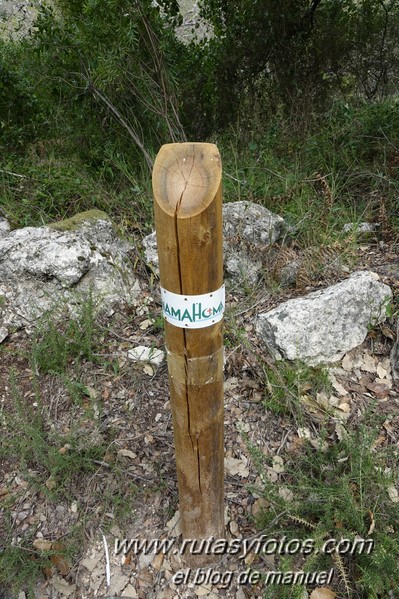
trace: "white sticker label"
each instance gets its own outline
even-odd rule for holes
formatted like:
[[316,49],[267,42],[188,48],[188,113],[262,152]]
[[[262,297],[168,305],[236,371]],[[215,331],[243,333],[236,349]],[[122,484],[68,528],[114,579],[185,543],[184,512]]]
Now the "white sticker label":
[[161,287],[161,291],[163,314],[167,322],[181,328],[194,329],[202,328],[210,326],[220,321],[223,317],[225,306],[225,287],[224,284],[221,288],[211,293],[199,295],[184,295],[176,294],[166,290]]

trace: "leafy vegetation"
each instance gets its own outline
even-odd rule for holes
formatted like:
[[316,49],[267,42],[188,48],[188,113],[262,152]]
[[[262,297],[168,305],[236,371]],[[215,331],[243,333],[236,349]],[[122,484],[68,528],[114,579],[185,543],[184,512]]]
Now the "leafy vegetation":
[[[377,597],[387,596],[396,583],[395,567],[398,557],[398,551],[390,524],[396,520],[398,513],[397,505],[390,500],[388,490],[393,481],[393,469],[396,459],[394,451],[389,451],[385,454],[375,452],[376,430],[369,424],[334,444],[324,447],[321,439],[319,449],[307,442],[303,451],[296,457],[295,461],[289,460],[283,482],[291,492],[289,502],[276,492],[276,486],[268,482],[264,487],[265,496],[275,509],[265,513],[259,522],[261,529],[266,528],[272,538],[304,539],[311,538],[315,540],[315,552],[302,557],[302,562],[298,568],[298,556],[288,557],[287,570],[322,571],[334,568],[339,577],[343,592],[350,596],[356,591],[356,596]],[[277,527],[270,528],[269,524],[276,512],[282,514]],[[282,588],[271,586],[264,597],[272,597],[274,592]],[[295,597],[295,587],[280,596]],[[359,543],[359,538],[367,541],[364,546]],[[374,531],[372,537],[368,537],[369,530]],[[376,416],[370,413],[370,421]],[[343,551],[339,553],[339,542]]]
[[42,5],[32,33],[18,42],[1,41],[0,102],[1,113],[0,150],[3,155],[0,177],[2,208],[16,226],[54,221],[93,207],[112,211],[127,230],[148,229],[151,211],[148,169],[161,142],[210,138],[218,143],[224,159],[226,199],[252,199],[286,215],[306,244],[336,237],[344,222],[385,218],[385,233],[397,230],[398,198],[398,101],[395,93],[396,27],[399,17],[397,5],[383,0],[304,2],[262,2],[202,1],[200,10],[213,26],[213,35],[199,43],[182,44],[173,33],[179,18],[177,2],[163,0],[157,8],[150,1],[133,3],[122,0],[58,2]]
[[200,63],[197,92],[193,96],[196,102],[200,99],[202,126],[209,134],[209,128],[216,125],[223,128],[239,115],[250,126],[255,111],[265,120],[282,106],[285,114],[300,116],[302,128],[315,112],[324,111],[338,95],[348,98],[363,96],[370,100],[395,90],[395,77],[396,59],[393,50],[397,43],[395,35],[399,14],[396,3],[372,0],[334,2],[334,0],[286,0],[276,3],[271,0],[205,0],[201,3],[203,15],[212,23],[214,34],[198,57]]
[[[124,234],[140,238],[152,229],[150,166],[162,142],[198,140],[217,142],[223,159],[225,200],[253,200],[280,214],[290,223],[293,242],[301,247],[320,247],[342,241],[344,223],[378,222],[380,241],[399,241],[399,189],[398,2],[387,0],[201,0],[200,9],[212,32],[199,42],[181,43],[174,30],[181,21],[177,0],[55,0],[42,4],[30,33],[18,40],[0,40],[0,215],[6,216],[14,227],[37,225],[70,217],[78,212],[96,208],[111,214]],[[388,448],[377,448],[378,409],[374,406],[360,427],[338,437],[324,421],[317,424],[319,446],[306,438],[296,456],[285,456],[284,486],[289,490],[290,502],[264,476],[261,490],[273,507],[259,519],[259,526],[279,536],[302,538],[313,534],[321,547],[326,538],[365,538],[375,522],[375,550],[369,554],[345,556],[312,554],[298,564],[290,555],[281,556],[280,569],[336,569],[346,596],[383,598],[394,588],[397,559],[397,505],[388,499],[396,455]],[[111,451],[112,437],[101,434],[101,406],[81,375],[82,368],[99,364],[98,349],[105,334],[95,317],[90,299],[75,319],[46,318],[32,340],[28,356],[33,375],[31,403],[22,395],[18,371],[10,374],[13,404],[3,415],[9,431],[2,441],[0,457],[14,460],[35,489],[53,503],[66,497],[72,500],[77,477],[90,481],[99,467],[111,468],[107,486],[97,493],[101,508],[94,518],[104,526],[109,511],[122,521],[126,517],[123,494],[137,492]],[[310,423],[302,398],[330,388],[326,372],[299,364],[278,366],[262,363],[257,366],[265,391],[261,400],[265,410],[302,428]],[[12,507],[5,505],[8,546],[0,555],[3,582],[20,586],[45,570],[55,550],[33,551],[30,537],[19,546],[12,545]],[[53,425],[53,414],[44,403],[39,381],[53,376],[66,390],[70,403],[71,420],[63,433]],[[231,346],[247,347],[246,330],[227,318],[227,339]],[[71,531],[67,545],[71,554],[80,546],[87,512],[80,510],[81,526]],[[268,589],[266,596],[302,597],[302,588]],[[261,473],[267,465],[263,453],[250,448]],[[111,358],[102,365],[117,376],[120,364]],[[358,242],[355,226],[342,252]],[[157,319],[153,330],[163,326]]]
[[[285,540],[281,550],[265,551],[275,556],[276,561],[272,570],[286,572],[318,572],[334,570],[336,576],[334,590],[341,589],[342,596],[375,598],[388,596],[397,583],[395,564],[399,558],[395,531],[399,513],[398,504],[391,500],[390,491],[395,483],[395,468],[397,452],[394,446],[379,448],[378,432],[386,416],[379,415],[378,404],[372,404],[359,427],[351,429],[342,424],[315,401],[318,392],[332,392],[326,372],[319,368],[311,368],[299,363],[290,365],[283,363],[265,370],[265,408],[279,415],[290,414],[301,436],[299,447],[278,453],[279,484],[269,477],[266,469],[274,466],[265,458],[262,448],[252,445],[247,437],[248,448],[258,469],[262,486],[252,490],[265,497],[267,509],[262,509],[257,518],[258,528],[270,538],[269,549]],[[302,597],[304,587],[299,584],[286,587],[270,583],[266,588],[264,598],[279,596],[289,598]],[[309,421],[309,407],[318,406],[317,418]],[[302,551],[288,550],[290,541],[292,549],[296,541],[302,547]]]
[[41,326],[37,329],[32,349],[32,353],[35,369],[45,373],[52,373],[63,374],[66,370],[69,362],[74,361],[76,366],[81,359],[94,360],[94,351],[95,343],[99,336],[99,331],[95,324],[95,316],[92,293],[79,307],[79,313],[75,319],[68,318],[65,322],[64,328],[60,323],[60,315],[52,314],[42,320]]
[[[90,296],[81,304],[74,319],[66,320],[61,305],[59,310],[45,316],[27,349],[20,356],[30,365],[28,392],[22,374],[16,368],[11,371],[5,385],[11,389],[12,403],[0,411],[0,422],[3,430],[0,452],[0,461],[12,463],[22,481],[22,495],[5,493],[0,499],[3,516],[2,527],[2,547],[0,553],[0,583],[16,592],[24,588],[30,597],[35,597],[35,585],[44,575],[49,577],[54,569],[63,576],[68,573],[74,560],[79,556],[87,529],[94,524],[106,532],[112,524],[119,523],[122,527],[131,517],[131,508],[125,497],[132,501],[138,489],[134,481],[126,478],[126,471],[113,446],[113,428],[108,427],[105,435],[102,426],[102,409],[95,390],[83,381],[82,370],[85,365],[98,363],[99,359],[94,353],[103,333]],[[14,527],[15,523],[15,504],[32,496],[42,510],[59,510],[64,515],[72,506],[78,518],[71,522],[61,541],[49,541],[35,536],[30,527],[16,543]],[[50,389],[58,388],[61,395],[65,394],[69,403],[66,420],[61,421],[56,417],[58,408],[43,385],[47,381]],[[96,481],[102,469],[106,469],[107,476],[102,476],[100,486]],[[103,360],[102,368],[112,368],[112,363]],[[89,507],[94,504],[97,509],[91,514]],[[87,497],[81,492],[90,489]]]

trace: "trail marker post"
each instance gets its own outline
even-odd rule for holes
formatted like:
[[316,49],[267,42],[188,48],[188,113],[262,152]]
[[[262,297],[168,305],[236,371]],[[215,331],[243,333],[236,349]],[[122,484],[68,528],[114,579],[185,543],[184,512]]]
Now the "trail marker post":
[[224,538],[224,490],[223,341],[222,330],[224,306],[222,229],[221,161],[217,146],[205,143],[183,143],[162,145],[154,164],[153,171],[154,206],[169,378],[175,444],[181,520],[183,537],[191,539]]

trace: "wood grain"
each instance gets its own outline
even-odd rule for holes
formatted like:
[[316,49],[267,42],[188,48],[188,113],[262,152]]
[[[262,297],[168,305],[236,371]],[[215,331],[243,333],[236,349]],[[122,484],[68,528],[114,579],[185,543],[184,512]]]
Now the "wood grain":
[[[223,362],[220,358],[223,346],[222,321],[206,328],[186,330],[165,322],[165,335],[168,357],[169,377],[183,537],[197,539],[211,537],[224,538],[223,399]],[[154,163],[153,176],[154,206],[159,260],[161,286],[171,292],[183,295],[196,295],[210,293],[220,288],[223,282],[221,162],[216,145],[201,143],[185,143],[163,145]],[[209,374],[210,364],[214,371]]]

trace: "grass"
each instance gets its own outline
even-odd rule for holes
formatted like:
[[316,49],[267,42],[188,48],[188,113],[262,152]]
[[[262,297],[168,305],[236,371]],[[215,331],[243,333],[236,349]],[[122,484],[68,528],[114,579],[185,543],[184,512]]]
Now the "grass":
[[[13,503],[2,502],[5,529],[3,538],[4,546],[0,554],[0,581],[6,587],[18,592],[22,589],[26,590],[29,598],[33,598],[36,584],[53,570],[64,576],[81,553],[86,542],[85,531],[93,526],[100,527],[106,534],[112,525],[119,524],[122,528],[126,522],[131,521],[131,505],[139,489],[133,480],[126,480],[125,469],[114,456],[109,442],[105,444],[100,435],[89,434],[77,423],[65,436],[50,430],[48,418],[41,420],[37,411],[27,410],[25,401],[23,405],[15,390],[15,415],[7,420],[8,432],[4,439],[0,456],[12,460],[31,490],[41,496],[40,502],[50,512],[60,505],[70,505],[75,502],[78,513],[77,525],[69,527],[61,542],[45,552],[35,544],[34,527],[30,528],[21,538],[15,539],[13,529],[14,511],[21,498],[13,496]],[[94,487],[87,497],[81,497],[81,484],[92,488],[92,482],[102,468],[105,459],[110,469],[103,477],[101,488]],[[96,510],[92,515],[85,502],[96,506]],[[60,564],[60,560],[65,560],[64,568]]]
[[[93,209],[102,210],[113,217],[122,231],[141,231],[148,232],[151,214],[151,204],[148,200],[150,193],[150,185],[148,180],[139,180],[132,167],[127,165],[121,158],[108,158],[100,169],[95,171],[83,163],[75,156],[62,147],[56,150],[52,148],[45,149],[44,157],[40,160],[30,155],[9,155],[8,161],[0,171],[0,202],[2,214],[7,216],[13,227],[38,226],[71,217],[80,212]],[[133,216],[132,211],[132,198],[136,207]]]
[[378,104],[351,106],[338,103],[321,121],[316,119],[305,134],[291,130],[289,122],[277,116],[269,124],[267,128],[259,127],[263,134],[242,130],[230,132],[217,140],[223,160],[225,197],[231,200],[248,200],[257,202],[282,215],[294,228],[297,239],[305,246],[328,244],[343,237],[342,228],[345,223],[367,221],[380,222],[384,206],[390,217],[390,225],[397,237],[399,231],[398,170],[397,112],[397,99],[390,99]]
[[77,364],[82,359],[93,361],[95,347],[99,340],[100,330],[95,321],[96,317],[93,296],[91,291],[78,307],[78,314],[73,318],[67,316],[61,321],[62,310],[56,308],[54,313],[45,315],[36,330],[32,348],[32,357],[35,369],[45,373],[56,373],[61,374],[65,372],[69,363],[73,361]]
[[[118,458],[113,442],[113,431],[110,427],[105,435],[101,426],[101,407],[93,390],[85,385],[80,378],[81,368],[97,361],[94,352],[102,331],[95,313],[91,293],[81,305],[75,319],[67,320],[61,308],[50,315],[45,315],[31,342],[30,350],[21,354],[31,365],[30,390],[26,393],[20,373],[15,369],[10,372],[8,384],[13,404],[5,406],[0,414],[3,434],[0,450],[0,459],[11,464],[25,482],[20,492],[13,493],[0,500],[4,516],[4,545],[0,553],[0,582],[16,592],[25,589],[29,598],[33,598],[35,586],[44,575],[49,576],[53,570],[64,576],[79,555],[85,543],[85,530],[93,526],[99,527],[106,533],[113,524],[131,521],[131,503],[126,501],[127,496],[132,501],[139,490],[133,479],[127,478],[125,468]],[[47,514],[59,507],[75,504],[78,516],[75,523],[71,523],[61,541],[43,549],[36,544],[35,526],[30,526],[20,539],[15,538],[14,526],[16,513],[21,510],[21,502],[36,498]],[[51,388],[64,388],[69,401],[67,418],[60,422],[54,419],[51,396],[43,397],[42,383],[52,379]],[[105,468],[100,484],[94,482]],[[97,506],[92,515],[88,504]]]
[[[294,431],[309,429],[313,439],[303,438],[296,454],[280,453],[286,467],[279,480],[289,492],[290,501],[262,475],[263,489],[257,489],[272,505],[259,519],[258,526],[277,538],[314,538],[318,550],[327,539],[372,537],[376,544],[370,555],[325,554],[321,551],[306,555],[279,555],[280,570],[320,570],[334,567],[341,596],[366,599],[384,599],[398,583],[396,572],[398,556],[398,504],[392,503],[387,490],[393,485],[397,450],[392,447],[380,448],[376,442],[379,416],[377,406],[340,439],[331,413],[325,410],[318,420],[310,417],[305,407],[317,399],[317,393],[331,391],[326,370],[300,364],[258,362],[256,376],[263,381],[263,409],[288,422]],[[315,119],[302,132],[279,114],[262,126],[238,127],[212,140],[218,144],[223,162],[224,201],[253,200],[282,215],[291,226],[291,242],[302,248],[322,248],[341,243],[340,254],[350,258],[352,249],[362,240],[356,229],[348,236],[343,233],[344,223],[367,221],[380,223],[379,241],[399,239],[399,145],[398,98],[394,98],[370,104],[337,103],[330,112]],[[90,487],[98,512],[91,517],[83,505],[78,507],[80,524],[70,528],[64,542],[65,547],[54,552],[75,560],[83,543],[85,527],[92,521],[106,531],[111,522],[124,523],[131,515],[125,496],[134,497],[138,491],[134,480],[126,480],[125,469],[115,453],[112,429],[105,434],[101,427],[101,405],[81,376],[83,368],[97,366],[104,331],[95,314],[93,296],[89,296],[72,319],[61,313],[46,315],[33,338],[28,357],[32,372],[30,401],[24,396],[19,371],[11,372],[12,404],[1,412],[6,429],[0,450],[0,458],[13,461],[38,494],[50,506],[75,500],[81,484]],[[70,138],[63,122],[26,142],[21,130],[19,146],[7,153],[0,170],[0,214],[8,217],[13,227],[38,226],[96,208],[109,213],[123,234],[138,239],[153,229],[150,174],[136,167],[128,154],[99,146],[94,149],[91,161],[81,158],[90,154],[74,150],[75,130]],[[0,577],[4,585],[12,583],[17,591],[27,586],[32,597],[35,582],[51,564],[52,550],[42,552],[32,547],[33,538],[28,534],[18,544],[13,537],[13,506],[7,497],[1,504],[6,518],[6,547],[0,554]],[[62,386],[69,401],[67,429],[62,431],[42,395],[41,381],[52,377]],[[226,344],[241,351],[250,349],[245,328],[231,315],[226,318]],[[303,587],[276,587],[266,590],[265,598],[303,598]],[[260,473],[269,465],[263,453],[249,446]],[[116,377],[120,371],[118,360],[104,358],[102,366]],[[163,320],[154,315],[153,332],[162,332]],[[91,481],[103,467],[102,485],[95,487]],[[247,298],[254,292],[252,284],[244,285]],[[159,487],[167,486],[160,471]]]
[[292,363],[286,362],[282,362],[280,366],[270,365],[263,365],[263,372],[265,384],[265,395],[263,403],[266,409],[278,415],[287,414],[295,418],[303,416],[300,399],[306,393],[311,390],[312,396],[322,391],[326,392],[331,390],[331,384],[329,381],[327,370],[322,367],[318,367],[312,368],[303,363],[297,361]]
[[[0,451],[0,458],[13,461],[18,471],[34,494],[38,493],[41,497],[41,503],[46,502],[49,506],[72,501],[78,480],[92,475],[98,468],[98,461],[104,457],[106,447],[102,441],[92,445],[88,436],[84,440],[79,422],[66,434],[61,434],[51,426],[51,417],[43,403],[40,394],[36,390],[34,402],[28,403],[21,395],[16,372],[11,372],[10,379],[13,401],[12,409],[3,416],[8,431],[3,436],[2,447]],[[34,546],[34,527],[18,540],[14,538],[12,512],[21,499],[17,496],[13,496],[13,503],[3,505],[5,521],[8,525],[4,539],[5,543],[4,549],[0,554],[0,562],[1,582],[17,592],[24,588],[32,598],[35,585],[45,572],[51,569],[53,560],[69,560],[74,557],[83,540],[83,528],[79,527],[70,531],[60,547],[56,551],[44,552]]]
[[0,555],[0,563],[2,571],[2,575],[1,579],[2,584],[13,587],[18,592],[22,587],[27,589],[28,596],[33,597],[35,586],[38,579],[42,574],[44,568],[49,567],[49,559],[35,551],[31,550],[28,546],[18,546],[14,547],[9,545]]
[[[230,348],[245,347],[256,360],[252,365],[252,377],[262,380],[263,396],[262,403],[276,427],[281,420],[285,430],[289,429],[291,442],[277,453],[284,466],[276,482],[271,482],[270,470],[273,466],[273,455],[264,456],[263,448],[250,442],[251,435],[242,433],[253,461],[259,474],[259,484],[250,491],[266,499],[266,507],[254,518],[260,533],[279,542],[285,537],[287,544],[297,539],[306,545],[306,539],[311,539],[313,550],[309,553],[296,551],[291,554],[273,550],[275,565],[254,563],[253,570],[260,571],[263,582],[268,570],[287,572],[318,572],[334,570],[333,588],[338,598],[365,599],[380,599],[396,595],[399,585],[398,571],[399,505],[390,494],[397,484],[398,449],[394,443],[382,443],[385,422],[390,420],[389,414],[383,412],[381,404],[369,402],[367,411],[347,424],[339,418],[336,410],[318,398],[318,393],[328,397],[334,393],[327,369],[322,367],[310,367],[300,361],[288,362],[284,361],[274,362],[265,355],[261,356],[248,340],[238,321],[228,318],[227,323],[227,336]],[[304,599],[304,585],[271,584],[264,589],[263,598]],[[395,308],[390,307],[389,316]]]
[[[286,502],[276,493],[276,489],[269,485],[265,486],[265,496],[274,503],[275,509],[279,512],[283,510],[285,515],[276,529],[269,532],[272,537],[274,533],[280,537],[285,534],[288,538],[315,538],[317,552],[303,559],[300,569],[307,571],[319,571],[335,568],[344,597],[386,597],[397,583],[396,566],[399,557],[394,523],[398,521],[399,509],[389,498],[387,489],[393,482],[393,475],[385,473],[387,462],[393,465],[395,457],[393,452],[386,456],[376,454],[372,447],[377,433],[365,426],[341,442],[336,443],[325,451],[317,451],[310,444],[306,444],[304,451],[295,462],[288,462],[285,475],[285,482],[293,495],[292,502]],[[349,539],[353,544],[360,539],[373,539],[374,545],[372,552],[346,554],[347,544],[341,543],[342,554],[332,552],[330,556],[322,554],[325,541],[333,538],[337,544],[343,539]],[[290,570],[298,570],[298,563],[292,558]],[[262,528],[267,526],[270,515],[259,523]],[[372,536],[368,537],[373,522],[375,526]],[[264,597],[273,597],[271,588]],[[293,596],[291,590],[281,597]],[[335,547],[332,541],[327,549]]]
[[[300,400],[305,389],[314,396],[317,391],[330,391],[326,373],[321,369],[313,369],[300,364],[289,365],[283,363],[265,371],[265,408],[281,415],[290,414],[298,427],[307,423],[309,436],[311,430],[313,439],[303,438],[299,448],[294,453],[287,451],[278,453],[285,465],[278,484],[270,482],[264,470],[266,465],[263,453],[248,442],[248,446],[263,482],[263,489],[256,489],[269,501],[270,509],[262,512],[257,522],[260,529],[267,532],[268,538],[311,540],[315,550],[309,554],[297,552],[293,555],[278,554],[275,570],[317,572],[335,569],[334,590],[340,589],[339,597],[376,599],[389,596],[390,592],[398,587],[397,563],[399,558],[398,539],[399,505],[390,499],[389,490],[396,482],[395,476],[398,453],[396,446],[379,447],[378,433],[386,416],[380,416],[377,403],[371,406],[358,427],[346,427],[344,435],[336,433],[334,421],[327,414],[315,424],[309,424],[309,416]],[[291,598],[302,598],[303,586],[284,587],[271,585],[264,594],[265,599],[274,597]],[[366,549],[362,550],[359,539],[364,539]],[[341,552],[334,549],[340,541]],[[326,551],[322,548],[328,540]],[[281,493],[282,488],[289,491]]]
[[[291,130],[289,121],[277,116],[265,127],[259,128],[260,133],[237,129],[215,138],[222,156],[224,172],[223,183],[225,201],[247,200],[257,202],[282,215],[292,227],[296,240],[304,247],[330,244],[347,238],[342,231],[344,223],[368,221],[382,223],[382,235],[398,236],[399,227],[398,178],[397,100],[392,99],[373,104],[354,107],[338,104],[322,120],[317,120],[303,133]],[[105,147],[103,159],[94,165],[85,164],[66,141],[50,138],[31,143],[25,153],[10,153],[0,172],[0,196],[3,213],[7,215],[14,226],[38,225],[72,216],[81,211],[97,208],[111,214],[124,232],[143,235],[151,231],[152,216],[151,185],[149,174],[136,168],[128,156]]]

